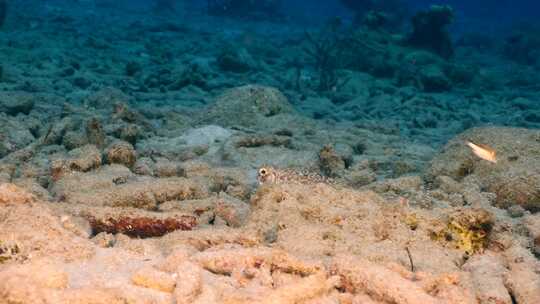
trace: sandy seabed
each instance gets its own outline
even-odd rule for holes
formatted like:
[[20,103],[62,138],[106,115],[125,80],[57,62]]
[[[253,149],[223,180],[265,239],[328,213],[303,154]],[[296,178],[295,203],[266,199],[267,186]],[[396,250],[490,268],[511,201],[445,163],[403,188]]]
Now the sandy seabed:
[[[276,27],[265,36],[227,20],[234,30],[211,31],[212,23],[186,25],[134,15],[124,16],[124,26],[88,26],[89,16],[60,18],[66,12],[59,8],[42,19],[23,14],[0,35],[3,70],[0,97],[0,303],[398,303],[540,303],[540,114],[534,106],[540,97],[537,91],[522,89],[538,77],[525,67],[511,65],[521,73],[506,74],[507,62],[493,54],[477,55],[468,45],[455,49],[459,60],[464,52],[471,61],[445,61],[429,53],[400,46],[387,34],[363,32],[361,38],[386,41],[389,56],[415,58],[413,70],[396,70],[396,77],[382,77],[350,68],[339,71],[348,78],[338,92],[319,92],[314,80],[317,75],[307,62],[299,76],[289,61],[303,52],[301,42],[289,41],[282,31],[295,38],[299,31]],[[480,159],[465,145],[467,141],[487,145],[497,151],[497,164]],[[464,85],[444,72],[470,71],[470,82]],[[261,184],[257,180],[260,168],[274,172],[277,177]],[[381,61],[370,57],[374,68]],[[483,66],[476,73],[468,66]]]

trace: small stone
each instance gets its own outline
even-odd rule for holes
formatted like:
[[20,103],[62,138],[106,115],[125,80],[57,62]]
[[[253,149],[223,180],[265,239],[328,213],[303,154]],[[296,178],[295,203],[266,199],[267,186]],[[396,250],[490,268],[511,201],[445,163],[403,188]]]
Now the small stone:
[[377,175],[372,169],[368,168],[363,169],[359,167],[354,167],[349,170],[348,169],[344,177],[347,184],[356,188],[364,186],[376,181],[377,179]]
[[63,136],[62,141],[62,143],[66,149],[70,150],[78,148],[83,146],[87,144],[87,140],[85,134],[84,134],[80,132],[69,131]]
[[156,265],[156,268],[161,271],[172,273],[176,271],[180,265],[189,260],[189,257],[196,252],[195,248],[188,245],[184,245],[174,249],[171,254],[166,257],[165,260]]
[[423,90],[427,92],[441,92],[448,91],[452,86],[451,82],[438,65],[430,65],[420,70],[420,80],[423,86]]
[[92,237],[92,242],[93,242],[100,247],[105,248],[109,248],[114,246],[116,241],[116,239],[114,235],[110,233],[102,232],[97,234],[93,239]]
[[249,205],[240,200],[226,194],[222,192],[219,194],[215,209],[216,216],[220,217],[226,222],[228,226],[233,227],[240,227],[246,222],[248,217],[250,213],[250,209]]
[[249,71],[255,67],[255,63],[252,57],[246,49],[226,48],[220,55],[217,59],[218,65],[223,71],[227,71],[239,73],[244,73]]
[[16,117],[10,117],[2,114],[0,108],[0,159],[9,154],[18,150],[22,149],[30,144],[35,141],[35,138],[26,124],[20,119]]
[[319,155],[319,165],[322,172],[327,176],[332,177],[340,176],[345,169],[345,161],[339,156],[331,145],[326,145],[320,150]]
[[460,193],[461,191],[462,186],[460,184],[450,177],[446,176],[438,176],[434,179],[437,186],[442,190],[447,193]]
[[106,150],[107,160],[110,164],[121,164],[127,167],[131,167],[135,164],[136,160],[136,152],[134,148],[130,143],[123,141],[116,141],[109,146]]
[[92,118],[87,122],[86,129],[86,133],[88,140],[89,143],[95,145],[100,148],[104,147],[105,143],[106,136],[101,123],[98,118]]
[[164,158],[159,158],[155,164],[154,165],[154,172],[155,176],[160,177],[168,177],[181,176],[185,176],[185,173],[178,163],[169,160]]
[[463,195],[458,193],[453,193],[449,195],[448,196],[448,202],[449,202],[451,206],[458,207],[464,206],[465,204],[465,202],[463,198]]
[[521,217],[525,214],[525,209],[522,207],[518,205],[513,205],[507,208],[507,210],[508,214],[512,217],[514,218]]
[[277,225],[273,225],[273,226],[264,232],[264,239],[267,244],[270,244],[276,242],[278,238],[278,227]]
[[155,171],[155,165],[151,158],[145,157],[144,157],[142,158],[137,159],[133,167],[133,172],[137,174],[142,175],[153,176]]
[[340,156],[343,161],[344,161],[347,168],[351,166],[353,162],[353,158],[354,150],[350,145],[342,143],[336,143],[334,147],[336,154]]
[[141,135],[141,129],[138,125],[134,124],[129,124],[127,125],[122,127],[119,131],[119,138],[132,144],[135,144],[137,140]]
[[250,196],[251,192],[251,188],[246,185],[240,184],[238,185],[228,185],[226,188],[225,192],[229,195],[231,196],[239,199],[248,200]]
[[68,216],[66,215],[59,218],[62,225],[66,230],[70,231],[79,237],[88,238],[91,236],[92,232],[91,226],[87,220],[81,217]]

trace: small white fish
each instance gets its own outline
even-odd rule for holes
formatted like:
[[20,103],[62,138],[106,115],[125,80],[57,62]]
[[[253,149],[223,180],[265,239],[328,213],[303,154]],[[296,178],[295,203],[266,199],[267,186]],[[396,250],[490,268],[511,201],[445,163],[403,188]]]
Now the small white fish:
[[467,140],[466,144],[471,148],[473,153],[480,158],[493,163],[497,163],[496,155],[496,151],[492,148],[488,146],[481,144],[475,144]]

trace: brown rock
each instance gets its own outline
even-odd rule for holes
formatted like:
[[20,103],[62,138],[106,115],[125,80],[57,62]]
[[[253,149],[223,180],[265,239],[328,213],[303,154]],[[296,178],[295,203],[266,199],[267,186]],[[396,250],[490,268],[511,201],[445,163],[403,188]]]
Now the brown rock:
[[208,190],[203,182],[179,177],[163,178],[158,179],[146,176],[136,176],[130,170],[123,166],[117,164],[102,167],[98,170],[86,173],[75,172],[57,181],[52,188],[52,192],[57,199],[72,203],[79,203],[87,205],[98,206],[132,207],[156,210],[157,205],[172,200],[181,200],[203,198],[208,196]]
[[0,185],[0,204],[25,204],[30,203],[35,201],[35,197],[21,188],[13,184],[5,183]]
[[85,172],[95,169],[101,166],[102,162],[101,152],[93,145],[87,145],[70,151],[67,158],[54,159],[51,163],[51,176],[53,181],[57,181],[65,175],[74,171]]
[[133,167],[136,161],[136,152],[134,148],[130,143],[123,141],[116,141],[109,146],[106,150],[107,160],[110,164],[120,164],[124,165],[129,168]]
[[104,131],[101,123],[99,119],[97,118],[92,118],[87,122],[86,127],[86,134],[89,143],[94,145],[100,148],[103,148],[105,144],[106,139],[106,135]]
[[243,225],[247,220],[250,212],[250,208],[248,204],[240,200],[221,192],[217,198],[215,209],[215,214],[220,217],[226,222],[228,226],[235,227],[239,227]]
[[[30,257],[34,259],[40,257],[57,258],[67,261],[76,259],[87,258],[94,253],[94,249],[92,245],[89,241],[79,237],[63,228],[58,217],[43,203],[37,201],[34,203],[26,203],[13,205],[5,205],[0,208],[0,242],[9,247],[11,255],[6,258],[15,261],[24,261],[29,259]],[[20,202],[28,202],[32,200],[27,196],[23,195],[19,196],[20,192],[16,197],[21,197]]]
[[[498,127],[487,127],[483,128],[474,128],[466,131],[450,141],[444,148],[442,153],[433,159],[430,167],[427,171],[427,175],[433,177],[445,175],[450,177],[459,182],[467,176],[467,180],[473,180],[478,183],[480,187],[496,194],[495,204],[500,207],[507,208],[515,204],[533,212],[540,211],[540,156],[540,140],[540,131],[529,129]],[[488,162],[476,156],[466,144],[467,141],[488,146],[496,151],[497,163]]]
[[334,148],[330,145],[326,145],[320,150],[319,155],[320,169],[325,175],[331,177],[335,177],[341,175],[345,168],[345,161],[335,152]]
[[[262,119],[283,113],[290,113],[294,110],[285,96],[278,90],[274,88],[254,85],[249,85],[231,89],[218,96],[215,102],[205,111],[203,116],[198,120],[204,122],[209,122],[224,126],[242,126],[247,127],[255,125]],[[242,112],[242,116],[237,114]]]

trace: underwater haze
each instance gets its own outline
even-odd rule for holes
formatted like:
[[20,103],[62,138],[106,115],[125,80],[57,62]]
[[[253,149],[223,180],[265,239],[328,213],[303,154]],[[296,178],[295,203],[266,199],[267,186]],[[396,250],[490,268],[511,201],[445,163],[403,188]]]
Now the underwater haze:
[[319,0],[0,0],[0,303],[157,303],[380,304],[473,303],[540,304],[540,1]]

